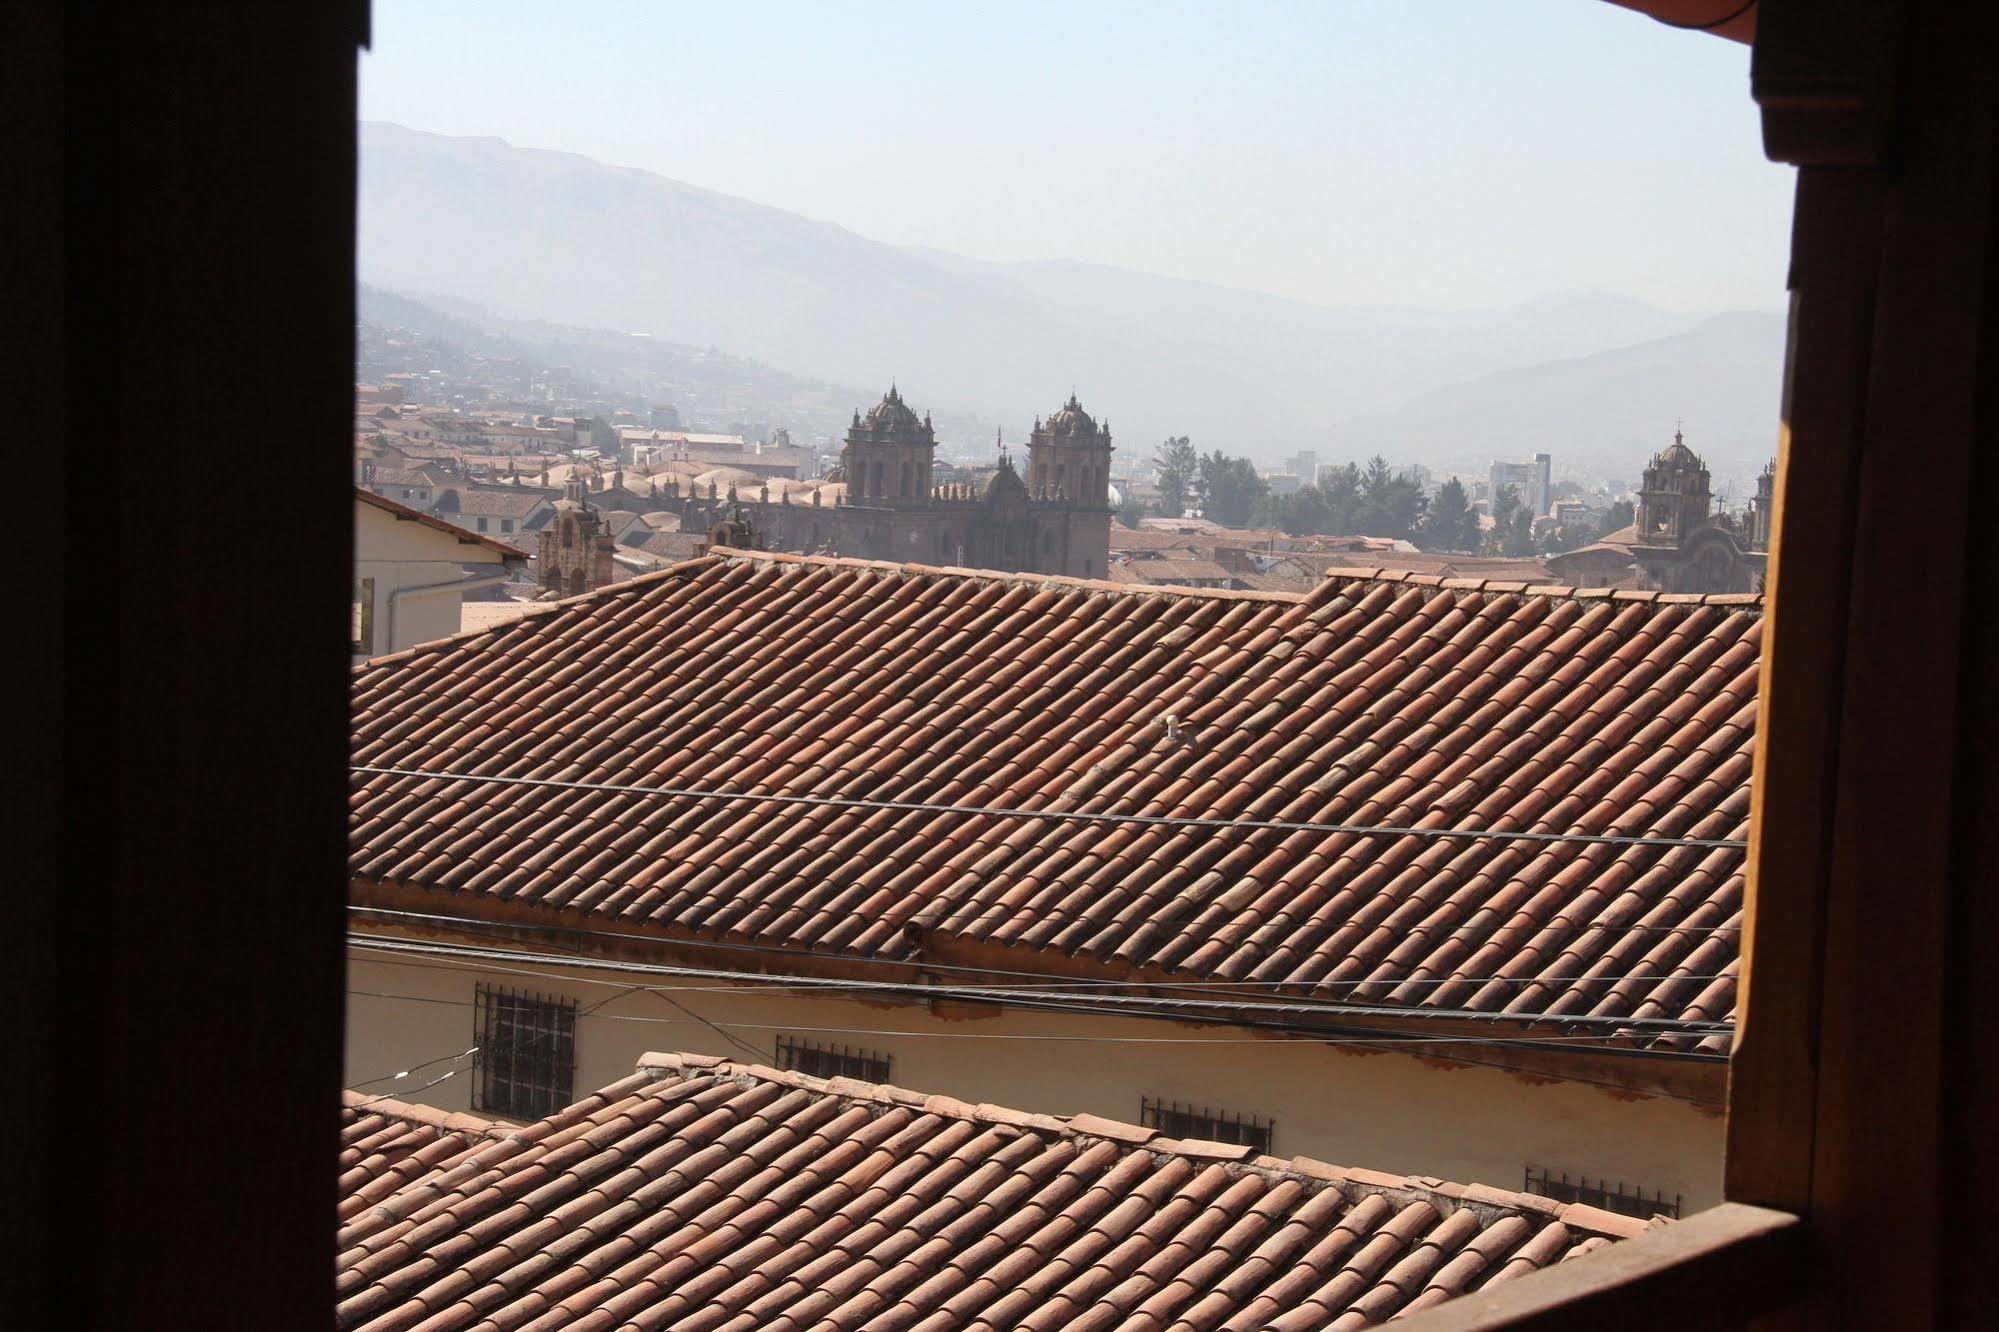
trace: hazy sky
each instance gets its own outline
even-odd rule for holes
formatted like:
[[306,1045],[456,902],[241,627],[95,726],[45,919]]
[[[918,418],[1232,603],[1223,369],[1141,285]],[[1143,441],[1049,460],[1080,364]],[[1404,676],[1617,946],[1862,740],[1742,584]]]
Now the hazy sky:
[[1103,2],[756,3],[751,0],[374,0],[374,47],[361,64],[363,116],[449,134],[496,135],[519,145],[574,151],[841,224],[871,238],[1001,259],[1068,257],[1278,293],[1328,304],[1493,305],[1583,287],[1624,292],[1672,309],[1777,308],[1782,301],[1792,173],[1762,158],[1743,45],[1669,29],[1598,0],[1335,0],[1188,4]]

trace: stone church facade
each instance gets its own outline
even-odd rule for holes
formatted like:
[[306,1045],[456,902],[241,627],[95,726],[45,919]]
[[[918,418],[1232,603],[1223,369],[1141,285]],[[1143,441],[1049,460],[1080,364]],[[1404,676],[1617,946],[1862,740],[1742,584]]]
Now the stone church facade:
[[982,486],[936,483],[934,432],[927,413],[919,418],[894,387],[865,415],[856,410],[843,445],[840,464],[818,485],[790,483],[724,490],[662,479],[656,496],[659,507],[680,514],[682,531],[710,532],[717,544],[753,543],[762,549],[1097,578],[1105,577],[1112,510],[1110,499],[1111,434],[1072,397],[1044,422],[1038,417],[1027,444],[1024,476],[1002,445],[996,473]]
[[1763,585],[1774,498],[1774,463],[1759,476],[1756,497],[1745,513],[1713,512],[1709,471],[1676,430],[1674,444],[1653,457],[1644,474],[1630,534],[1632,558],[1655,587],[1670,593],[1730,593],[1760,591]]

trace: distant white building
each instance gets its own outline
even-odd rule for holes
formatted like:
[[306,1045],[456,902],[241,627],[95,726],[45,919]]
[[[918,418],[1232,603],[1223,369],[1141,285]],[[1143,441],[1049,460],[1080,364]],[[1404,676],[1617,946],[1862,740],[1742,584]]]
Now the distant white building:
[[1490,495],[1495,501],[1505,485],[1515,486],[1521,501],[1534,516],[1548,514],[1551,494],[1551,456],[1546,453],[1537,453],[1532,461],[1522,462],[1493,461],[1489,473]]

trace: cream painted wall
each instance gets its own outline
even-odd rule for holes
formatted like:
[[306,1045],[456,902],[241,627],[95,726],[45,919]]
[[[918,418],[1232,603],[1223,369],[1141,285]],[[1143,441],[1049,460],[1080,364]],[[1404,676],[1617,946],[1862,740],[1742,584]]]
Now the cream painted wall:
[[[1142,1096],[1191,1102],[1275,1120],[1274,1153],[1313,1156],[1338,1164],[1518,1189],[1528,1162],[1683,1197],[1688,1212],[1720,1202],[1722,1118],[1678,1100],[1622,1096],[1582,1084],[1538,1081],[1486,1067],[1441,1068],[1401,1053],[1360,1053],[1307,1041],[1280,1043],[1235,1030],[1147,1020],[953,1006],[980,1016],[935,1016],[924,1003],[896,1004],[656,978],[651,983],[697,986],[671,997],[759,1050],[758,1062],[773,1063],[773,1040],[782,1033],[889,1053],[896,1085],[1049,1114],[1088,1112],[1136,1123]],[[575,1091],[580,1094],[623,1077],[646,1050],[674,1050],[752,1059],[722,1035],[657,994],[618,994],[633,978],[573,969],[565,979],[529,976],[357,952],[350,954],[347,1047],[349,1086],[474,1045],[474,989],[477,982],[566,995],[592,1011],[578,1018]],[[452,1109],[470,1109],[471,1072],[416,1090],[454,1064],[439,1064],[399,1081],[371,1082],[365,1089]],[[996,1036],[1170,1038],[1176,1043],[1109,1044],[1091,1041],[982,1039]]]
[[465,565],[491,565],[494,573],[502,572],[503,556],[485,546],[461,541],[424,523],[399,517],[356,499],[356,590],[373,578],[373,651],[355,655],[356,662],[448,636],[459,631],[462,596],[452,592],[406,597],[395,607],[392,642],[390,594],[399,588],[419,587],[469,576]]

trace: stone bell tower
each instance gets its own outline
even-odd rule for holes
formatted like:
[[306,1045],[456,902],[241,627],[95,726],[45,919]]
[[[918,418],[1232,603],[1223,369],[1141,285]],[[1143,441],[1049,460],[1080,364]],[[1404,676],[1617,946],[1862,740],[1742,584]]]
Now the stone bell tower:
[[1030,436],[1026,483],[1030,496],[1037,500],[1061,500],[1083,509],[1109,509],[1110,474],[1112,446],[1107,422],[1099,424],[1083,409],[1073,391],[1067,402],[1044,423],[1038,420]]
[[578,595],[615,582],[614,562],[615,542],[604,529],[603,515],[588,504],[586,480],[579,474],[573,474],[566,484],[564,499],[554,502],[555,516],[541,532],[539,558],[541,582],[546,590],[562,596]]
[[1653,457],[1644,474],[1635,516],[1638,542],[1658,546],[1676,545],[1708,523],[1711,503],[1710,474],[1700,457],[1684,444],[1682,432],[1676,430],[1673,444]]
[[864,418],[857,410],[843,446],[842,463],[848,503],[872,507],[915,508],[929,505],[933,483],[935,436],[927,413],[920,421],[893,385],[886,395]]

